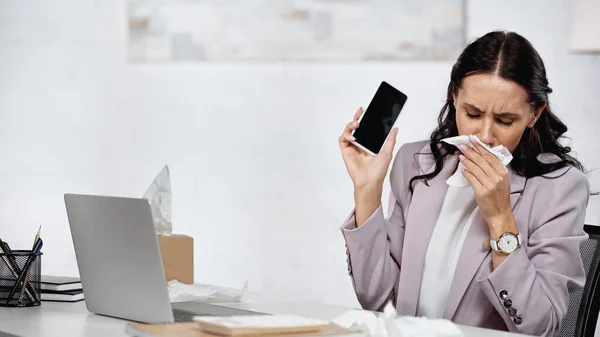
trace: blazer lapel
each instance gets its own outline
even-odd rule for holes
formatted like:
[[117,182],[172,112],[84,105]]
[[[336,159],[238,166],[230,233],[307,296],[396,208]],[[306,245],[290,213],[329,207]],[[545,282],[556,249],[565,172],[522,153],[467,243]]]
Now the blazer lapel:
[[[425,258],[431,236],[441,210],[448,187],[446,180],[454,171],[458,162],[458,156],[446,157],[443,170],[426,184],[420,180],[416,183],[410,207],[406,216],[406,222],[405,235],[401,266],[404,271],[400,273],[396,307],[399,314],[404,315],[416,315],[417,305]],[[432,162],[420,161],[420,167],[429,167],[432,172]]]
[[[490,239],[488,226],[477,207],[473,221],[464,242],[457,264],[447,301],[443,317],[450,320],[452,319],[468,287],[482,263],[489,263],[491,250],[483,246],[483,242]],[[523,192],[526,180],[527,179],[516,174],[512,169],[508,168],[511,185],[510,194],[511,209],[514,211]]]

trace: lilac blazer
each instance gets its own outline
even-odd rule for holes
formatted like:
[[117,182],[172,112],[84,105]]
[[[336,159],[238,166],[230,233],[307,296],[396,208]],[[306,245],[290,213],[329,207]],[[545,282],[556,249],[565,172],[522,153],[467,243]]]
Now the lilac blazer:
[[[492,270],[491,251],[481,244],[490,237],[488,227],[480,213],[476,215],[464,243],[452,282],[443,317],[459,324],[535,335],[552,336],[559,330],[561,321],[566,314],[570,293],[583,287],[585,280],[584,268],[580,257],[579,248],[588,235],[583,230],[586,209],[590,192],[589,184],[584,174],[575,168],[565,168],[547,175],[560,177],[553,179],[537,177],[528,179],[515,174],[509,167],[511,205],[523,242],[522,247],[510,255],[496,270]],[[414,195],[409,194],[410,177],[434,170],[434,163],[427,140],[403,145],[397,153],[390,172],[392,198],[389,216],[385,220],[381,205],[361,227],[355,228],[354,211],[347,219],[341,229],[346,242],[349,271],[358,300],[364,309],[380,311],[390,299],[394,303],[400,315],[416,315],[420,287],[426,251],[448,187],[445,182],[458,162],[457,155],[447,157],[442,171],[426,185],[422,180],[414,184]]]

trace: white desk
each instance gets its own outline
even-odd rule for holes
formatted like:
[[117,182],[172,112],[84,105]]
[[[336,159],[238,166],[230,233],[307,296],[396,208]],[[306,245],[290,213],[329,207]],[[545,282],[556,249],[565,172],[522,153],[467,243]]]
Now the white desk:
[[[14,334],[24,337],[124,337],[128,336],[125,332],[126,321],[93,314],[87,312],[84,301],[76,303],[65,303],[43,302],[41,306],[32,308],[0,308],[0,331]],[[311,302],[249,302],[245,303],[228,304],[227,306],[274,314],[295,314],[322,319],[330,320],[348,310],[348,308]],[[524,335],[460,326],[466,337],[523,337]]]

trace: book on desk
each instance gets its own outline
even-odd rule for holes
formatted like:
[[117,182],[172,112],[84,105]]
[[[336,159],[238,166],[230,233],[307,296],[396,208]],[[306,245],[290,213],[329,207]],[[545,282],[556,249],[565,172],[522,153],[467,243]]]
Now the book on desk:
[[77,277],[59,276],[47,275],[41,275],[41,290],[58,291],[64,291],[82,289],[81,279]]
[[78,290],[56,291],[42,290],[41,295],[41,301],[67,302],[76,302],[84,300],[84,295],[82,289]]
[[44,301],[69,302],[77,302],[85,299],[80,278],[76,277],[59,276],[41,275],[41,300]]

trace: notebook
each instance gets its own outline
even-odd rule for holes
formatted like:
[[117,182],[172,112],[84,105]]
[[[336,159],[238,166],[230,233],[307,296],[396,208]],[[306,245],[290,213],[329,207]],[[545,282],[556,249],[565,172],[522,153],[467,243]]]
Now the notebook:
[[81,281],[79,277],[55,276],[45,275],[41,275],[41,290],[61,291],[74,290],[82,289]]
[[43,290],[41,294],[41,300],[44,301],[73,302],[77,302],[84,299],[84,292],[80,289],[75,289],[77,290],[59,291]]

